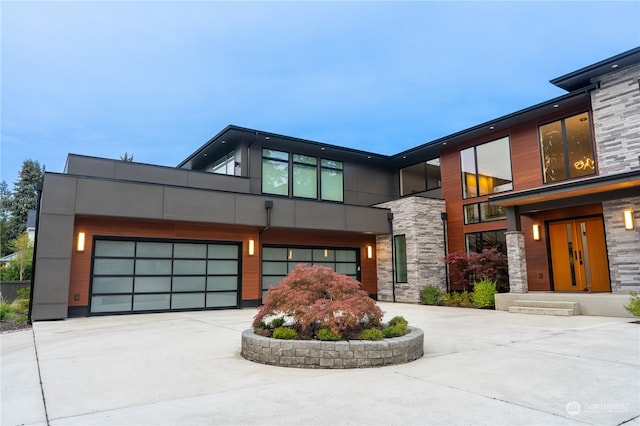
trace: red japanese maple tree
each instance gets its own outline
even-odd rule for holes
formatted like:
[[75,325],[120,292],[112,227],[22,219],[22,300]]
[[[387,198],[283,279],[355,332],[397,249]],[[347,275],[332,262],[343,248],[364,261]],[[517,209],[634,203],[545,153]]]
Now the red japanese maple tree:
[[258,314],[254,318],[253,326],[257,326],[265,317],[281,316],[287,319],[301,336],[308,338],[314,335],[315,331],[321,328],[327,328],[346,339],[358,335],[364,328],[380,326],[383,312],[362,288],[359,282],[347,276],[334,272],[329,268],[317,265],[311,266],[299,264],[275,287],[269,289],[263,306],[259,308]]

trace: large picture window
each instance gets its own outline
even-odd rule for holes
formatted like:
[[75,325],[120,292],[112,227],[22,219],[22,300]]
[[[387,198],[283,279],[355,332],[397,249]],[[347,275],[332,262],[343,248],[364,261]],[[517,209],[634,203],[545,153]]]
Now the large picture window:
[[509,138],[505,137],[491,142],[469,148],[461,151],[461,162],[463,194],[464,199],[513,190],[509,142]]
[[474,233],[469,233],[465,234],[466,245],[466,249],[468,253],[474,252],[481,253],[483,249],[488,249],[495,248],[506,255],[506,239],[505,230],[496,230],[494,231],[486,231]]
[[436,189],[441,187],[440,161],[439,157],[431,160],[400,169],[401,196],[423,192],[429,190]]
[[542,160],[543,176],[544,184],[584,176],[595,174],[595,164],[589,114],[585,112],[577,115],[540,126],[539,130]]

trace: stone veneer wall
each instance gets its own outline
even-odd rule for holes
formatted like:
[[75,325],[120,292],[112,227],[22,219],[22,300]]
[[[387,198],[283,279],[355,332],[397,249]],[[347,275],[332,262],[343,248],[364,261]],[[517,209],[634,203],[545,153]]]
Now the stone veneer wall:
[[[444,248],[443,224],[440,213],[445,211],[445,204],[444,200],[412,196],[380,204],[377,206],[390,209],[394,216],[393,221],[393,235],[405,235],[406,239],[407,261],[407,283],[395,283],[395,300],[399,302],[407,302],[418,303],[421,287],[430,284],[438,286],[444,291],[446,287],[446,274],[443,259],[445,255]],[[393,265],[391,253],[392,237],[387,235],[377,237],[378,300],[385,301],[393,301]]]
[[[600,88],[592,93],[592,106],[599,174],[607,175],[640,169],[640,63],[605,75],[600,78]],[[638,216],[640,216],[640,196],[627,199],[603,202],[604,221],[609,263],[612,292],[625,293],[631,290],[640,290],[640,263],[637,258],[640,251],[640,230],[638,226]],[[622,216],[625,209],[634,209],[636,221],[636,230],[629,231],[624,229]]]

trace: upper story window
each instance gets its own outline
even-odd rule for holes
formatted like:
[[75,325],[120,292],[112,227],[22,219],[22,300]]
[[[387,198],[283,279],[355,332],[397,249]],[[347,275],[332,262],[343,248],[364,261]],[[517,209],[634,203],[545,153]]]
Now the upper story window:
[[402,196],[439,188],[441,187],[440,161],[439,157],[431,160],[406,167],[400,170],[400,176],[401,194]]
[[343,202],[343,163],[338,161],[323,159],[318,163],[318,158],[309,156],[267,149],[263,149],[262,160],[262,193],[288,196],[292,193],[294,197]]
[[460,151],[462,176],[463,198],[470,198],[513,190],[513,185],[511,167],[511,161],[509,143],[509,137],[503,138],[476,146]]
[[263,149],[262,170],[262,193],[289,196],[289,153],[267,149]]
[[228,175],[235,175],[235,153],[236,152],[232,151],[222,157],[221,157],[214,162],[211,171],[212,173]]
[[586,112],[540,126],[539,130],[544,184],[573,178],[595,174],[595,164],[589,114]]

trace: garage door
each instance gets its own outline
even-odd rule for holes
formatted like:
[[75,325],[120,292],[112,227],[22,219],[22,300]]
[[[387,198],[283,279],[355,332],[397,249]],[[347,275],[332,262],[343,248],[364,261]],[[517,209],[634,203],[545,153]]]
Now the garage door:
[[240,266],[240,244],[204,242],[95,239],[93,254],[90,313],[97,314],[148,312],[224,308],[235,308],[239,306]]

